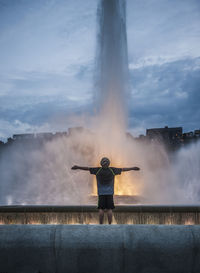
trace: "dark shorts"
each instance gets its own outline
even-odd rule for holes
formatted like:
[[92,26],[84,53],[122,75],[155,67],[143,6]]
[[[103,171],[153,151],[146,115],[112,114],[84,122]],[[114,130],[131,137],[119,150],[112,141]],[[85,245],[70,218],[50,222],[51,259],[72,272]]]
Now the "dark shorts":
[[113,195],[99,195],[98,198],[98,209],[113,209],[115,208],[113,199]]

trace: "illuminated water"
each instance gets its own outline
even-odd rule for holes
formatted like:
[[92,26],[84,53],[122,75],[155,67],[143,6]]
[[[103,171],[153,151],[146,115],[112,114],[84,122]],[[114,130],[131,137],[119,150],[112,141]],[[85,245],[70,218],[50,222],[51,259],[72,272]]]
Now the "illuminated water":
[[[21,206],[16,207],[0,207],[0,224],[71,224],[99,224],[99,219],[98,212],[95,206]],[[113,224],[150,224],[181,225],[200,225],[200,206],[187,206],[183,205],[179,206],[168,206],[164,205],[160,206],[150,205],[145,206],[137,205],[135,206],[117,206],[113,214]],[[104,217],[104,223],[107,224],[107,217]]]

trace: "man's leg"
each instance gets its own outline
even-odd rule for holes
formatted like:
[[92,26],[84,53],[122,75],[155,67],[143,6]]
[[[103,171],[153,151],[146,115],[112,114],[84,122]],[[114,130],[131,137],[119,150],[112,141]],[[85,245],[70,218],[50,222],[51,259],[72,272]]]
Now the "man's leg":
[[99,223],[102,224],[103,224],[104,214],[104,210],[103,209],[99,209]]
[[112,222],[112,209],[111,209],[107,210],[108,223],[111,224]]

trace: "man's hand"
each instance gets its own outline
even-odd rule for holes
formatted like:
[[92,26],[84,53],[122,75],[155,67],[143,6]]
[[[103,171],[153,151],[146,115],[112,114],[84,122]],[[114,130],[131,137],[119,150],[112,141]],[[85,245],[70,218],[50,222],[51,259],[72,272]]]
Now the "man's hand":
[[138,167],[133,167],[133,170],[138,171],[141,169]]
[[70,169],[74,170],[78,170],[76,169],[83,170],[89,171],[91,169],[88,167],[84,167],[75,165]]
[[79,166],[75,165],[70,169],[75,170],[79,169],[78,168],[78,167]]
[[141,169],[138,167],[132,167],[128,168],[122,168],[122,171],[133,171],[131,170],[139,171]]

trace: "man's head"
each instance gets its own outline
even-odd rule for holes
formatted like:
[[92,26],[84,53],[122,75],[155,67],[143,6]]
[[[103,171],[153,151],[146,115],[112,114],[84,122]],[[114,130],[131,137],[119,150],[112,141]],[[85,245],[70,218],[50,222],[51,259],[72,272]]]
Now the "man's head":
[[109,166],[110,164],[110,160],[108,159],[109,158],[103,157],[100,162],[101,166],[104,168],[110,167]]

